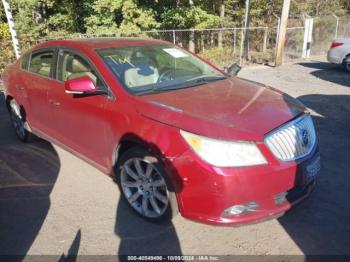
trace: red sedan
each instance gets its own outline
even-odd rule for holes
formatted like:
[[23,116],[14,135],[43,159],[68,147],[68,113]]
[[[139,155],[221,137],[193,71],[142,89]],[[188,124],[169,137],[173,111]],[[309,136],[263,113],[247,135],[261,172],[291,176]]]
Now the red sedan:
[[81,40],[50,41],[36,46],[22,55],[20,59],[8,67],[3,75],[6,101],[16,133],[20,140],[28,142],[36,135],[60,146],[75,154],[116,179],[126,201],[137,214],[151,221],[160,221],[169,219],[179,211],[184,217],[206,223],[227,225],[252,222],[280,215],[309,195],[315,184],[315,178],[320,166],[316,132],[311,117],[303,105],[295,99],[274,89],[238,78],[222,71],[183,49],[164,41],[133,39],[91,39]]

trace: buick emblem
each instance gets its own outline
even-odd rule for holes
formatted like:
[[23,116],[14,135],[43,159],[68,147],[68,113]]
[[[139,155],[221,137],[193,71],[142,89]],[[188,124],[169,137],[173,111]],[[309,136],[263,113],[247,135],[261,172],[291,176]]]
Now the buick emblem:
[[301,132],[301,139],[304,147],[307,147],[309,143],[309,134],[307,130],[305,129],[304,128]]

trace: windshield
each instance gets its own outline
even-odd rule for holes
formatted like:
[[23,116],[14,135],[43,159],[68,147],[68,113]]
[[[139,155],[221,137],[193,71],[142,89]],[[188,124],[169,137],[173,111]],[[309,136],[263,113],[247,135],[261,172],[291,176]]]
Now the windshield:
[[186,51],[175,46],[170,45],[168,46],[138,46],[101,49],[97,51],[105,63],[124,86],[134,93],[138,94],[159,91],[171,90],[189,87],[223,79],[226,77],[220,72]]

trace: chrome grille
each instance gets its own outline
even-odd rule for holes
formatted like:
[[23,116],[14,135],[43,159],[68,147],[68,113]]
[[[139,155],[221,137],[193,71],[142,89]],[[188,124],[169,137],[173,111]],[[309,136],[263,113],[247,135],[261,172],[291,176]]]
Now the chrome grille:
[[316,134],[312,119],[310,115],[304,115],[286,124],[274,131],[267,135],[265,139],[265,143],[274,155],[274,156],[283,161],[290,161],[298,159],[303,157],[307,155],[311,152],[314,147],[316,143]]

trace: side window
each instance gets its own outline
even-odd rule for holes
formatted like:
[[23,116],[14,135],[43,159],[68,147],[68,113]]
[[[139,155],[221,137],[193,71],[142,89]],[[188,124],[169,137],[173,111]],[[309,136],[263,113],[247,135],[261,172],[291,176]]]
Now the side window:
[[73,79],[84,76],[88,76],[94,83],[96,87],[101,89],[105,88],[103,83],[95,71],[91,66],[88,61],[80,56],[67,51],[63,52],[60,52],[59,57],[58,76],[58,80],[62,81],[64,82],[68,80]]
[[30,54],[27,54],[23,56],[21,60],[21,69],[26,70],[28,70],[29,60]]
[[46,51],[44,52],[36,53],[32,54],[31,61],[30,59],[29,71],[32,72],[39,74],[46,77],[50,77],[50,73],[52,69],[52,68],[54,53],[53,51]]

